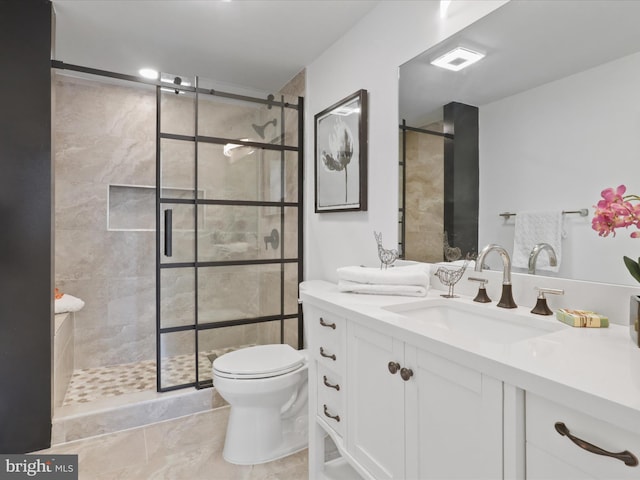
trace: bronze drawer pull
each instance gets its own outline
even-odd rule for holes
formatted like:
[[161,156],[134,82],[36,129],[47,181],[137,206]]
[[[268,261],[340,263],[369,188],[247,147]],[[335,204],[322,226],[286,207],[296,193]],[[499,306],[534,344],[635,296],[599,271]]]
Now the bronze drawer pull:
[[320,347],[320,355],[326,358],[329,358],[333,360],[334,361],[336,361],[336,355],[334,354],[326,354],[323,348],[324,347]]
[[336,324],[334,323],[326,323],[322,317],[320,317],[319,322],[322,326],[331,328],[335,330],[336,328]]
[[581,448],[595,454],[611,457],[621,460],[628,466],[633,467],[638,465],[638,459],[632,453],[627,450],[619,453],[613,453],[602,449],[586,441],[572,435],[564,423],[560,422],[555,422],[555,428],[558,433],[563,436],[567,436],[572,442]]
[[331,415],[328,411],[327,405],[325,404],[323,404],[324,408],[324,412],[325,416],[332,419],[338,421],[336,422],[340,422],[340,416],[338,415]]
[[324,375],[323,378],[324,385],[330,388],[334,388],[337,391],[341,390],[339,384],[337,384],[333,385],[329,383],[326,375]]

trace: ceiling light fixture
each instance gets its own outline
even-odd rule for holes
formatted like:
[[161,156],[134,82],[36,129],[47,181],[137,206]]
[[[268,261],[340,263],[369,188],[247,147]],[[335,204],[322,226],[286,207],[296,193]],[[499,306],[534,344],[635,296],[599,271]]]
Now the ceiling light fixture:
[[458,71],[482,59],[485,55],[462,47],[458,47],[430,62],[432,65],[454,71]]
[[139,75],[145,78],[154,80],[158,79],[159,72],[153,69],[149,68],[143,68],[139,70]]

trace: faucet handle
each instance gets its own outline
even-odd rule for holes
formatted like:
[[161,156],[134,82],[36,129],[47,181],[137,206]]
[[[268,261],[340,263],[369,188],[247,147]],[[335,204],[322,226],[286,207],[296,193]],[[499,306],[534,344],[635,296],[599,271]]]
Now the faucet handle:
[[488,279],[479,277],[468,277],[468,279],[469,281],[478,282],[480,283],[480,288],[484,288],[486,284],[487,282],[488,284]]
[[489,279],[477,277],[468,277],[468,281],[479,282],[480,284],[479,289],[477,295],[472,301],[482,303],[490,303],[491,301],[487,294],[485,286]]
[[537,301],[535,307],[531,311],[531,313],[543,315],[552,315],[553,311],[548,307],[545,295],[546,294],[564,295],[564,289],[554,289],[550,288],[534,287],[538,292]]
[[534,289],[538,291],[538,297],[539,299],[543,299],[546,297],[543,295],[547,294],[564,295],[564,290],[562,289],[545,288],[541,287],[534,287],[536,288]]

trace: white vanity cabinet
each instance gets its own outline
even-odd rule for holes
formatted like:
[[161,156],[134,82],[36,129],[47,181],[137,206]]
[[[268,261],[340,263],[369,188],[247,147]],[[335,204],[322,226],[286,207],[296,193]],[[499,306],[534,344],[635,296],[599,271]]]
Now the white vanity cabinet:
[[347,336],[347,382],[349,389],[347,400],[347,449],[356,461],[377,479],[427,479],[458,478],[491,479],[502,478],[502,382],[411,345],[362,324],[348,321]]
[[[308,330],[310,398],[310,442],[309,458],[311,479],[330,478],[415,479],[423,480],[449,478],[502,479],[502,382],[410,344],[366,324],[305,302],[305,326]],[[344,469],[333,478],[329,473],[334,465],[324,463],[324,437],[327,433],[331,436],[343,456]]]
[[[582,479],[623,480],[640,478],[640,467],[636,464],[640,456],[640,435],[637,431],[625,430],[583,413],[578,410],[527,392],[526,400],[526,480],[555,480]],[[628,426],[634,430],[633,425]]]
[[[510,342],[491,342],[444,330],[438,325],[429,325],[428,308],[420,318],[400,315],[402,303],[416,300],[344,294],[327,282],[309,282],[302,294],[309,348],[310,434],[309,457],[310,479],[423,480],[435,479],[582,480],[617,480],[640,479],[640,387],[637,380],[640,369],[640,349],[628,339],[628,327],[614,324],[607,329],[574,329],[569,327]],[[325,436],[330,435],[342,456],[340,461],[325,461]],[[519,322],[523,314],[529,322],[542,323],[540,319],[521,308],[508,319]],[[420,304],[443,305],[437,291]],[[455,306],[471,305],[472,299],[459,299]],[[597,368],[585,368],[594,362],[593,351],[598,351]],[[485,315],[493,306],[473,306]]]

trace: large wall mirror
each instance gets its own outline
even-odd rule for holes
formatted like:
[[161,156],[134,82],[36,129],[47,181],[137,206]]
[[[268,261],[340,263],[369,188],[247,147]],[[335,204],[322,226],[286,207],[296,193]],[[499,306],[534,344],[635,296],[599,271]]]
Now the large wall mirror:
[[[536,274],[615,284],[637,285],[624,266],[621,256],[640,257],[640,240],[629,237],[632,230],[618,230],[615,237],[600,238],[591,226],[595,206],[603,189],[625,184],[629,193],[640,194],[640,1],[591,0],[587,2],[530,0],[512,1],[400,67],[399,130],[401,137],[400,168],[400,237],[405,258],[431,262],[455,259],[459,253],[476,252],[488,243],[498,243],[513,253],[515,222],[519,211],[522,219],[532,212],[562,212],[559,264],[555,271],[538,270]],[[433,66],[431,62],[457,46],[485,54],[481,60],[457,72]],[[456,107],[467,108],[472,120],[466,124],[449,112]],[[465,150],[467,157],[461,167],[451,164],[458,161],[452,150]],[[471,143],[458,147],[455,142],[466,135]],[[465,230],[462,223],[469,222],[472,226]]]

